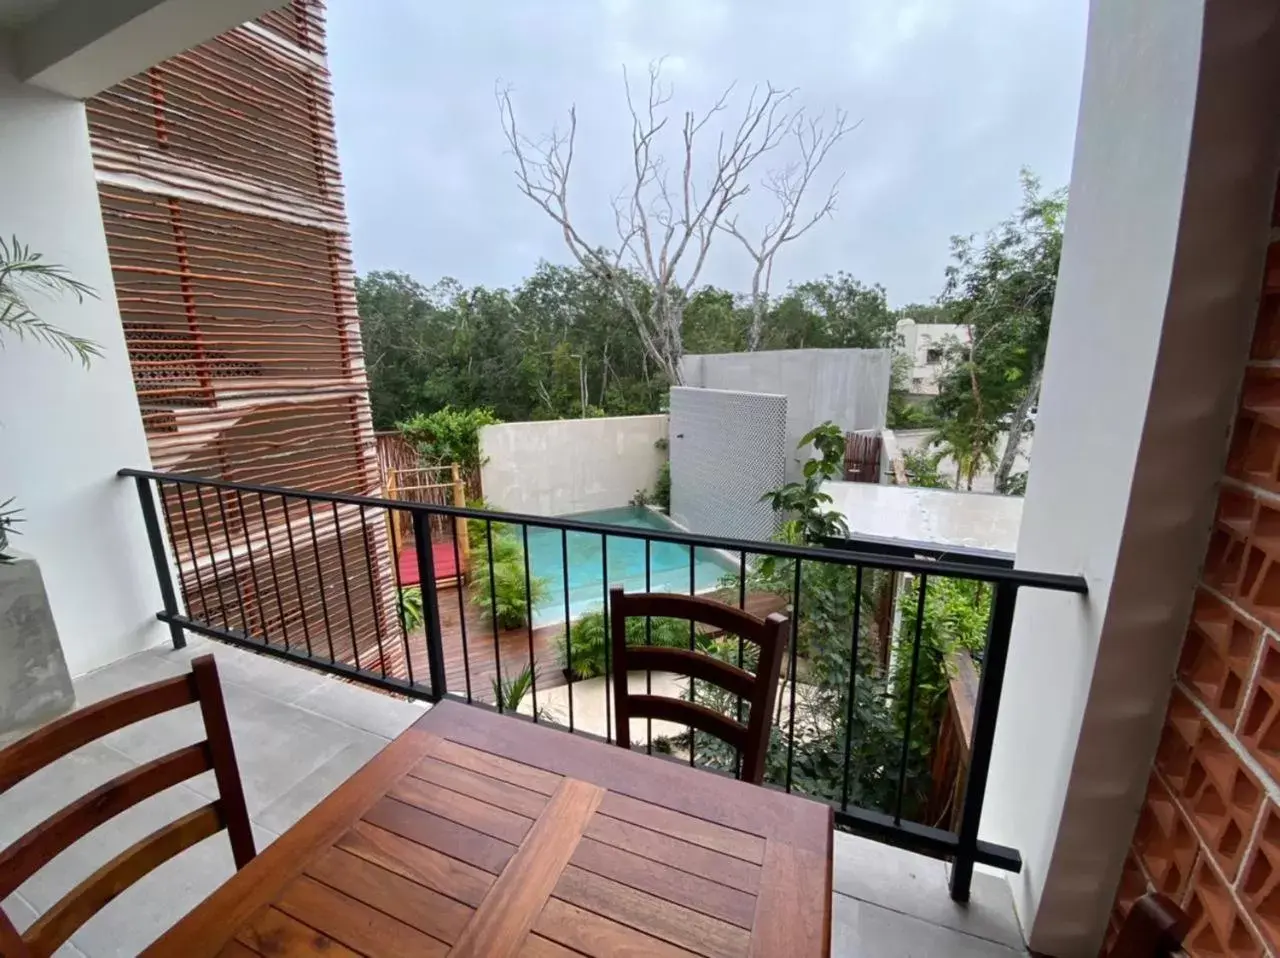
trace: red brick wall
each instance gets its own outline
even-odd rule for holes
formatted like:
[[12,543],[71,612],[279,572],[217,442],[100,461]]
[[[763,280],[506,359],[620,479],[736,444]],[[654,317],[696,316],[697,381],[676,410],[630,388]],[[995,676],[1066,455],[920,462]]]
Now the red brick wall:
[[1156,758],[1113,910],[1108,945],[1131,903],[1149,888],[1171,895],[1193,919],[1186,950],[1197,958],[1280,956],[1280,197],[1278,193],[1259,314],[1210,541]]

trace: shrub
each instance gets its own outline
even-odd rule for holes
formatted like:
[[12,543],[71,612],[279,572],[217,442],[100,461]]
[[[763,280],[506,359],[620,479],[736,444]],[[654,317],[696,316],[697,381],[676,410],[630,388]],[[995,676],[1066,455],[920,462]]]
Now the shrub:
[[517,711],[525,696],[532,687],[534,674],[533,667],[529,665],[525,665],[521,672],[514,677],[509,679],[500,674],[491,680],[491,684],[495,703],[500,703],[504,710],[513,712]]
[[402,626],[405,632],[412,632],[421,626],[425,620],[422,592],[420,586],[409,586],[400,589],[398,595],[398,610]]
[[485,426],[500,423],[500,419],[489,408],[457,409],[447,406],[432,413],[421,413],[397,424],[397,428],[408,441],[415,444],[422,455],[430,461],[445,463],[456,463],[469,471],[474,471],[482,465],[478,438],[480,429]]
[[496,615],[498,625],[505,629],[517,628],[527,624],[528,607],[537,605],[547,596],[548,584],[545,578],[530,576],[527,592],[522,550],[518,552],[518,559],[494,562],[492,588],[486,566],[482,565],[477,569],[471,586],[472,598],[481,608],[485,617],[491,620]]
[[[567,644],[562,634],[560,641],[561,660],[578,678],[585,679],[605,674],[605,651],[610,638],[606,631],[603,612],[598,610],[587,613],[571,625]],[[632,618],[627,619],[627,645],[648,645],[675,648],[688,648],[690,623],[686,620],[653,617],[647,634],[645,618]],[[711,641],[699,636],[696,641],[699,648],[707,648]]]

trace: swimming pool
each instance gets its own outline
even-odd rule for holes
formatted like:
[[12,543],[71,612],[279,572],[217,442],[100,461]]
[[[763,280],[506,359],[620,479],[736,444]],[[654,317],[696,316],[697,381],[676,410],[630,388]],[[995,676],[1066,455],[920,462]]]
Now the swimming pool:
[[[602,608],[608,586],[620,585],[629,592],[645,590],[645,544],[643,540],[570,531],[566,534],[569,584],[569,617],[571,621],[590,610]],[[533,527],[528,528],[528,548],[531,574],[547,580],[546,597],[534,607],[534,625],[541,626],[565,621],[564,563],[561,530]],[[649,591],[690,592],[690,548],[676,543],[652,542],[650,549]],[[625,507],[561,517],[616,526],[670,532],[679,528],[661,515],[645,507]],[[697,548],[693,564],[695,591],[714,588],[725,575],[737,573],[737,565],[717,551]],[[602,578],[602,539],[607,539],[608,584]]]

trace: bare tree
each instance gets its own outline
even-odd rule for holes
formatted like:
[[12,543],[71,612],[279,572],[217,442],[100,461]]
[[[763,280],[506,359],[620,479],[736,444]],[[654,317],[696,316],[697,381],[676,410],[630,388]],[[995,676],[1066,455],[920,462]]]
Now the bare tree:
[[759,347],[769,296],[774,259],[782,246],[798,238],[835,210],[841,176],[836,178],[822,203],[806,217],[801,217],[805,194],[814,176],[833,146],[859,124],[849,125],[846,111],[836,110],[833,125],[827,128],[820,115],[812,118],[797,115],[789,132],[796,142],[799,159],[786,167],[767,174],[764,186],[776,199],[778,208],[777,218],[766,225],[758,239],[748,237],[739,225],[737,216],[725,219],[721,227],[738,240],[754,262],[751,291],[752,316],[748,336],[748,348],[753,351]]
[[[565,243],[579,265],[606,282],[634,323],[647,353],[672,383],[681,384],[683,308],[701,274],[714,237],[725,230],[741,238],[758,263],[752,297],[767,296],[772,261],[781,245],[803,233],[834,208],[835,190],[812,220],[798,216],[802,198],[815,170],[848,127],[843,113],[830,131],[793,105],[794,92],[769,85],[753,89],[737,125],[718,133],[710,175],[699,176],[696,160],[709,136],[708,123],[729,109],[732,84],[705,113],[684,112],[680,129],[681,150],[678,166],[670,165],[660,151],[660,135],[668,125],[672,89],[661,82],[661,62],[650,64],[647,97],[639,103],[624,67],[626,101],[632,122],[632,167],[629,186],[613,199],[617,243],[613,246],[597,245],[582,237],[570,212],[569,195],[577,127],[576,108],[568,110],[568,132],[557,129],[535,141],[520,131],[509,87],[499,87],[496,94],[504,132],[515,159],[517,186],[560,226]],[[745,240],[728,213],[751,188],[746,176],[760,159],[793,136],[801,143],[800,163],[766,177],[765,184],[779,199],[783,212],[757,248]],[[758,320],[753,320],[753,349],[758,340]]]

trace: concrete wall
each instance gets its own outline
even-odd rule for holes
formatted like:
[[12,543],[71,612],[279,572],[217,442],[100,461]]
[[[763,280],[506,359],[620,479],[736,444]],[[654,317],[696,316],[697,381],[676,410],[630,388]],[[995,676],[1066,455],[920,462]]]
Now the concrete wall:
[[891,350],[834,349],[809,349],[684,356],[682,366],[686,386],[725,390],[784,395],[787,399],[787,480],[799,480],[804,457],[797,454],[796,447],[801,437],[815,426],[830,419],[846,431],[884,428],[891,375]]
[[561,515],[626,505],[640,488],[651,490],[667,454],[654,445],[669,434],[667,415],[645,416],[510,423],[484,427],[480,432],[484,497],[494,509],[540,515]]
[[[1095,0],[1091,6],[1083,89],[1065,236],[1036,433],[1035,461],[1024,506],[1017,556],[1018,567],[1085,576],[1088,599],[1027,589],[1019,592],[981,830],[982,837],[1020,849],[1025,867],[1009,881],[1031,949],[1063,958],[1097,956],[1148,780],[1205,546],[1256,310],[1276,178],[1280,23],[1275,0],[1195,0],[1155,4],[1142,0]],[[1215,901],[1198,906],[1196,937],[1212,922],[1225,929],[1234,912],[1211,881]],[[1243,936],[1222,948],[1212,943],[1193,936],[1195,954],[1260,954]],[[1213,778],[1228,765],[1214,755],[1203,763]]]
[[5,239],[13,235],[96,290],[98,296],[79,305],[74,298],[37,298],[40,316],[57,326],[98,342],[104,354],[87,369],[46,345],[5,335],[0,357],[0,500],[13,496],[25,515],[13,546],[39,560],[70,672],[79,674],[167,639],[153,617],[161,604],[134,485],[114,476],[121,466],[150,467],[117,304],[100,213],[83,103],[15,83],[0,68],[0,208]]

